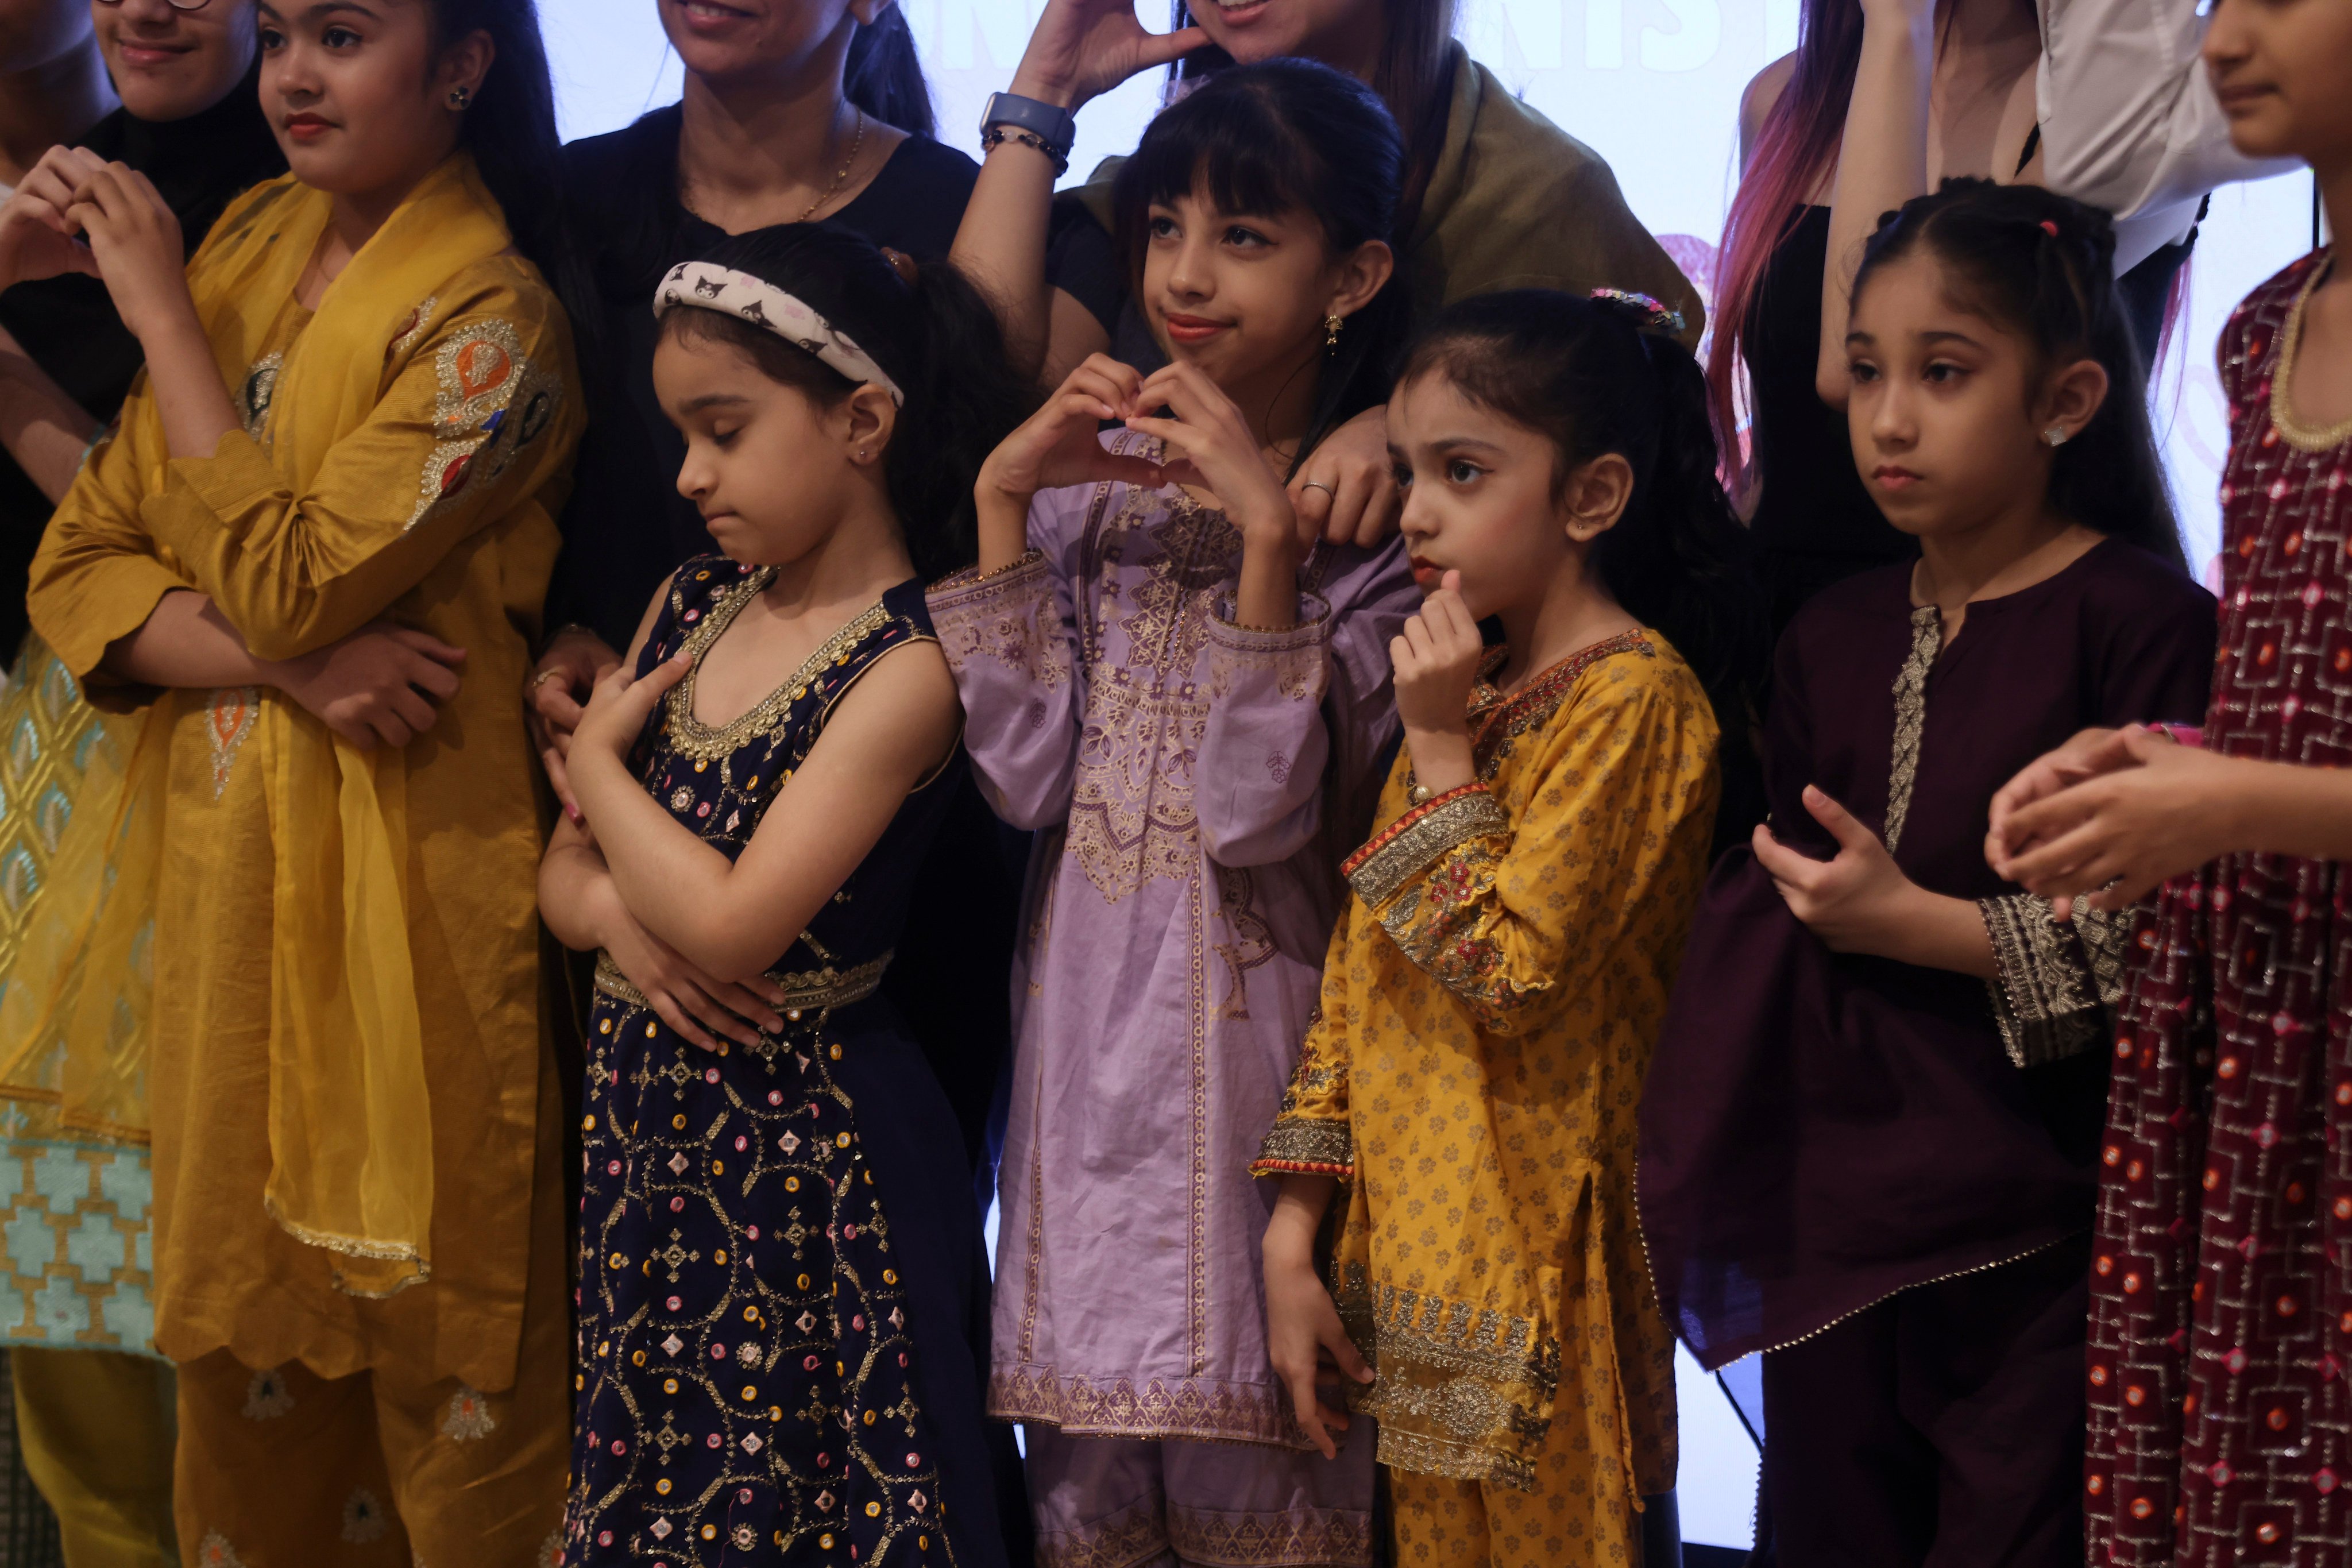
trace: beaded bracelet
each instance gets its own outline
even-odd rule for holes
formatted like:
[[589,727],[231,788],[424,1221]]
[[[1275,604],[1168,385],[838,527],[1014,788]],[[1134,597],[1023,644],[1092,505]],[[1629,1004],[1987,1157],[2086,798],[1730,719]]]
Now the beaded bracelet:
[[1008,142],[1015,142],[1032,148],[1045,157],[1053,166],[1057,176],[1067,172],[1068,155],[1055,150],[1042,138],[1030,131],[998,123],[988,128],[981,139],[984,153]]

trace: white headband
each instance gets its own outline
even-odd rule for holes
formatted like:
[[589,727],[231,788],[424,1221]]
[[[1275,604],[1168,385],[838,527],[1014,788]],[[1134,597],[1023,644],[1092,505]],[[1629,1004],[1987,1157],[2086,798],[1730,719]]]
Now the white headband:
[[903,406],[905,398],[898,385],[848,336],[834,328],[803,301],[751,274],[702,261],[686,261],[672,268],[657,289],[654,308],[657,319],[672,308],[691,307],[732,314],[791,342],[854,382],[877,385],[887,393],[896,405]]

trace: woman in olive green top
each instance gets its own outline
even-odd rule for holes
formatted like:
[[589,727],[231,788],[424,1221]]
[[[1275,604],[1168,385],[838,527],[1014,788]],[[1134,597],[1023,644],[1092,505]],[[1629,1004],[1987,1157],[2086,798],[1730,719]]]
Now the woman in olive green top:
[[[1452,39],[1453,0],[1273,0],[1229,7],[1208,3],[1169,34],[1151,34],[1139,24],[1130,0],[1048,0],[1009,91],[995,105],[984,163],[957,239],[953,259],[996,293],[1010,338],[1052,385],[1091,352],[1141,353],[1137,334],[1106,332],[1096,310],[1045,281],[1048,246],[1096,249],[1106,258],[1106,288],[1125,289],[1106,246],[1112,163],[1054,212],[1053,184],[1058,169],[1049,109],[1069,112],[1136,73],[1184,58],[1187,71],[1285,56],[1313,58],[1367,80],[1386,100],[1407,141],[1407,180],[1401,262],[1420,315],[1475,292],[1547,287],[1581,295],[1604,287],[1652,295],[1683,316],[1685,343],[1696,346],[1704,323],[1697,292],[1630,211],[1605,161],[1515,96]],[[1395,504],[1381,412],[1374,409],[1321,444],[1292,485],[1293,501],[1333,539],[1372,542],[1394,526]],[[1054,271],[1066,282],[1084,269],[1065,260]],[[1090,213],[1099,232],[1072,232]]]

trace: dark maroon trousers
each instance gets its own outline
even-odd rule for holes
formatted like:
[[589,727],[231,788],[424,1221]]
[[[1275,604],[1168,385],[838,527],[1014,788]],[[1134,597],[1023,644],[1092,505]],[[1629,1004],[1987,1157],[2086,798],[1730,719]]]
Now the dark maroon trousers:
[[2089,1236],[2085,1235],[1993,1268],[1912,1288],[1764,1359],[1763,1382],[1766,1424],[1761,1500],[1780,1568],[2081,1568],[2085,1557],[2083,1505]]

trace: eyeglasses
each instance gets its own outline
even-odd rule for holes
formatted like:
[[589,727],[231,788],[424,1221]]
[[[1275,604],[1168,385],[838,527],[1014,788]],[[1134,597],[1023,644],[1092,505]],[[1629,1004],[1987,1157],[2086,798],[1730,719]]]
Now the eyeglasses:
[[[189,13],[200,11],[205,8],[211,0],[167,0],[170,8],[177,12]],[[121,5],[125,0],[96,0],[97,4],[110,5]]]

